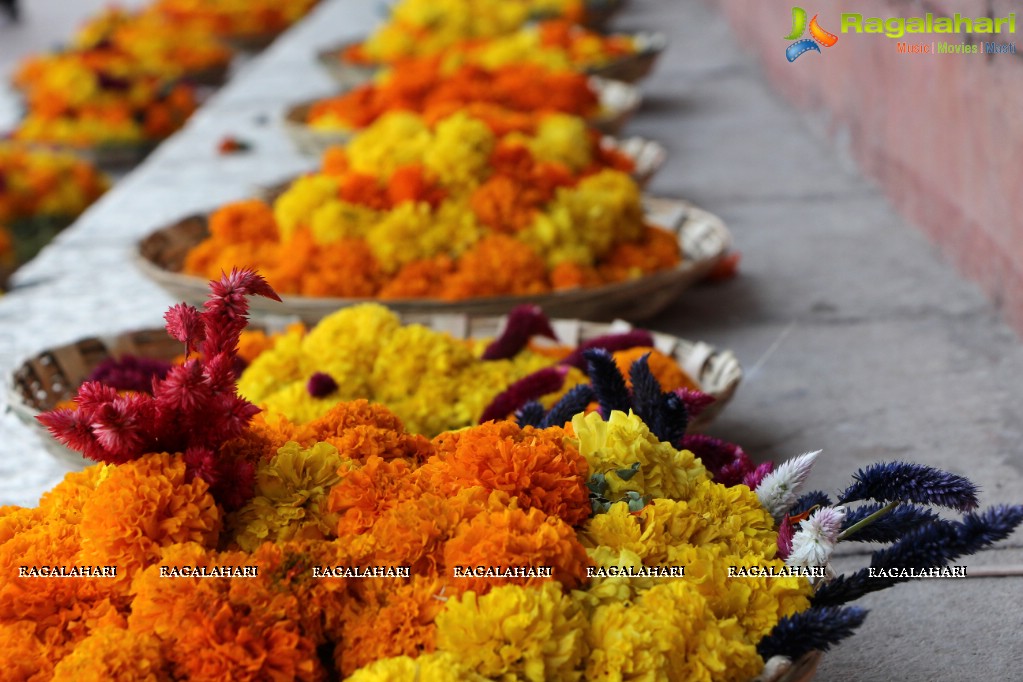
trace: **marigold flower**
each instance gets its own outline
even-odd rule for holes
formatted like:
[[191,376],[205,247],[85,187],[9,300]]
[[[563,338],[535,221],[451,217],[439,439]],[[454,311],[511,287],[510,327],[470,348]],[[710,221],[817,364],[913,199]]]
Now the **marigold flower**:
[[153,635],[141,634],[115,627],[103,627],[92,631],[90,635],[77,644],[70,654],[62,659],[54,669],[53,674],[58,679],[69,679],[100,682],[110,681],[121,682],[160,682],[172,680],[167,668],[160,650],[160,641]]
[[281,447],[270,460],[260,465],[256,472],[256,488],[254,497],[228,519],[228,524],[232,527],[235,542],[245,550],[252,551],[260,544],[268,540],[275,543],[294,538],[318,538],[332,537],[338,518],[327,511],[327,494],[340,479],[338,470],[343,460],[334,447],[326,443],[320,443],[305,449],[293,442]]
[[186,483],[186,465],[182,459],[165,453],[147,455],[111,469],[83,506],[81,524],[82,550],[78,558],[82,562],[97,565],[118,565],[118,580],[127,579],[133,570],[151,563],[159,557],[160,547],[181,542],[194,541],[207,546],[214,546],[218,538],[221,522],[220,513],[203,480],[197,477]]
[[574,447],[564,442],[564,432],[558,428],[538,430],[531,427],[521,428],[511,422],[490,422],[467,431],[445,433],[435,439],[438,459],[444,463],[435,480],[443,491],[479,485],[489,490],[499,490],[507,493],[525,509],[537,508],[549,516],[556,516],[572,526],[581,524],[590,514],[586,484],[587,463]]
[[[554,580],[570,588],[575,587],[582,583],[589,560],[584,549],[569,525],[556,516],[547,516],[537,508],[525,510],[513,506],[506,509],[482,512],[460,528],[444,547],[444,562],[447,567],[490,565],[522,567],[537,566],[551,566]],[[493,579],[470,577],[457,580],[457,589],[473,590],[483,595],[494,583]],[[507,578],[508,582],[530,585],[547,580],[542,578]]]
[[465,665],[484,677],[494,679],[514,678],[540,682],[544,680],[583,680],[580,666],[586,653],[584,614],[571,598],[562,593],[557,583],[548,582],[533,588],[514,585],[499,586],[482,597],[471,591],[448,601],[446,608],[437,617],[437,647],[439,651],[453,654]]
[[[572,420],[572,426],[578,449],[588,461],[591,472],[603,474],[611,493],[618,496],[630,490],[645,496],[684,500],[689,498],[699,484],[708,478],[704,467],[690,452],[677,450],[669,444],[660,442],[638,416],[614,410],[606,423],[598,413],[578,414]],[[626,474],[635,464],[639,468],[633,473]]]
[[488,682],[489,678],[480,675],[465,666],[459,658],[446,652],[434,652],[413,657],[401,656],[380,659],[360,668],[347,678],[345,682],[404,682],[415,679],[443,682]]

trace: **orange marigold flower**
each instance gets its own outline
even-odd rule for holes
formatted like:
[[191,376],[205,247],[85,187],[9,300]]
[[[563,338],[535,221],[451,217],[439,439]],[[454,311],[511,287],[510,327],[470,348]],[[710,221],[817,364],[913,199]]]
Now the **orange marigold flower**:
[[545,261],[528,245],[507,235],[491,234],[480,240],[458,260],[456,272],[445,280],[441,297],[450,301],[485,296],[538,294],[548,290]]
[[448,255],[439,255],[431,259],[412,261],[402,266],[389,282],[382,287],[378,295],[381,299],[390,300],[408,298],[435,298],[440,296],[444,278],[454,272],[455,263]]
[[586,482],[588,470],[586,461],[573,446],[565,443],[563,430],[559,428],[543,429],[521,428],[512,421],[487,422],[470,430],[445,433],[434,439],[438,458],[444,463],[437,475],[439,490],[453,493],[461,488],[479,485],[488,490],[504,491],[524,508],[538,508],[547,515],[557,516],[570,525],[580,525],[592,514]]
[[[537,508],[525,510],[513,506],[502,510],[481,512],[467,524],[462,525],[453,538],[444,545],[444,564],[448,567],[490,565],[511,567],[548,566],[552,568],[553,578],[567,588],[576,588],[584,582],[586,566],[590,565],[590,560],[571,526],[555,516],[547,516]],[[506,583],[533,585],[547,581],[542,578],[510,578],[500,581],[489,578],[464,577],[452,583],[458,591],[473,591],[482,595],[495,585]]]
[[552,268],[550,275],[552,287],[556,290],[560,290],[584,287],[597,286],[604,282],[596,268],[567,261],[563,261]]
[[435,576],[416,575],[409,582],[395,586],[395,580],[386,580],[375,590],[375,594],[346,618],[342,637],[335,649],[335,659],[341,671],[346,677],[362,667],[379,659],[402,655],[414,657],[435,650],[435,617],[443,609],[444,580]]
[[358,462],[365,462],[373,456],[385,459],[406,458],[412,461],[424,461],[433,451],[427,438],[417,434],[407,434],[400,419],[384,406],[361,399],[337,404],[323,416],[301,427],[296,434],[298,442],[305,446],[322,441],[333,444],[342,455]]
[[54,679],[53,672],[57,652],[50,643],[45,643],[37,636],[35,623],[27,619],[5,622],[0,622],[0,660],[4,661],[3,679],[27,682],[48,682]]
[[227,242],[277,240],[278,232],[272,209],[267,203],[259,199],[248,199],[227,204],[212,212],[209,221],[209,231],[214,238]]
[[685,388],[700,391],[700,385],[683,370],[674,359],[653,348],[647,347],[638,347],[630,349],[614,352],[613,357],[627,384],[631,390],[630,369],[633,363],[644,355],[649,354],[648,363],[651,371],[660,384],[663,391],[671,391],[680,388]]
[[345,147],[341,146],[332,146],[327,149],[322,156],[321,161],[322,173],[329,175],[335,175],[339,176],[347,173],[350,166]]
[[609,253],[604,263],[599,265],[598,269],[602,276],[609,281],[617,281],[637,277],[643,274],[673,267],[679,263],[682,257],[677,237],[662,229],[647,225],[642,242],[636,243],[621,243]]
[[393,173],[387,186],[388,196],[392,204],[396,204],[404,202],[426,202],[434,209],[446,198],[447,192],[433,180],[427,177],[424,168],[419,165],[411,165],[399,168]]
[[160,547],[181,542],[195,541],[209,547],[216,544],[221,524],[220,512],[204,481],[199,476],[187,482],[185,461],[179,456],[164,453],[146,455],[138,459],[109,469],[109,474],[99,485],[83,507],[80,528],[83,547],[78,561],[96,565],[117,564],[119,580],[127,578],[138,568],[148,565],[159,559]]
[[355,563],[364,564],[409,566],[413,574],[442,574],[444,565],[442,547],[462,522],[473,518],[487,508],[500,508],[507,503],[506,496],[491,493],[480,486],[461,490],[453,496],[429,492],[403,500],[382,513],[367,534],[350,537],[350,550]]
[[469,202],[471,208],[481,223],[497,231],[513,233],[526,228],[533,222],[536,213],[550,197],[546,195],[541,188],[519,182],[508,176],[495,174],[472,193]]
[[337,533],[339,537],[358,535],[369,530],[382,513],[404,499],[417,496],[420,491],[410,484],[411,468],[407,462],[399,459],[388,462],[375,455],[368,458],[363,466],[343,473],[342,480],[331,488],[327,504],[328,511],[340,513]]
[[54,679],[65,679],[86,682],[161,682],[172,679],[167,670],[160,646],[160,640],[148,633],[142,634],[121,628],[108,626],[96,629],[74,647],[69,655],[62,659],[54,670]]
[[324,679],[325,674],[318,660],[314,643],[298,631],[298,624],[283,615],[279,620],[253,619],[246,608],[221,602],[215,610],[209,609],[194,615],[182,624],[183,630],[170,650],[175,662],[175,674],[190,680],[231,680],[241,682],[255,682],[261,680],[294,680],[311,681]]

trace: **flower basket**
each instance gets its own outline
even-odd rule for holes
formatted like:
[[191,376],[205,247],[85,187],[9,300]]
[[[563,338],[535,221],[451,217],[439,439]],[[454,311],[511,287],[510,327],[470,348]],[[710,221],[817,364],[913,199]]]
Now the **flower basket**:
[[255,53],[264,50],[270,45],[283,33],[284,29],[279,29],[260,33],[236,35],[227,35],[222,37],[223,42],[232,49],[239,52]]
[[222,86],[226,83],[230,66],[230,62],[225,62],[210,67],[185,73],[182,77],[181,80],[189,84],[202,87],[217,88]]
[[635,83],[646,77],[653,69],[660,55],[667,48],[667,38],[664,34],[652,32],[641,32],[633,35],[639,46],[639,50],[634,54],[626,56],[600,67],[589,70],[592,75],[627,83]]
[[32,258],[58,234],[73,223],[76,217],[69,215],[37,215],[13,220],[7,226],[14,243],[14,257],[17,264],[24,264]]
[[[97,366],[107,359],[129,355],[142,358],[169,361],[180,355],[183,349],[181,342],[170,337],[163,328],[124,333],[106,338],[92,337],[44,351],[24,362],[11,376],[8,403],[12,411],[39,435],[49,453],[58,459],[73,464],[84,464],[82,457],[54,440],[35,417],[42,412],[54,409],[60,402],[71,399]],[[655,346],[662,352],[672,357],[687,374],[698,381],[702,391],[715,398],[715,402],[693,419],[690,428],[696,430],[704,428],[720,414],[733,396],[741,380],[742,370],[736,357],[729,351],[716,349],[706,343],[690,341],[666,334],[654,333]],[[402,322],[420,324],[460,339],[497,337],[505,322],[505,317],[473,317],[462,314],[449,315],[409,315]],[[621,333],[632,328],[621,320],[610,325],[570,319],[556,319],[551,322],[560,344],[573,346],[609,333]]]
[[[631,320],[640,320],[652,317],[675,301],[683,291],[709,274],[724,256],[730,245],[731,236],[723,222],[716,216],[682,200],[645,198],[648,221],[677,235],[684,259],[675,267],[631,280],[600,286],[573,289],[533,296],[499,296],[453,301],[430,299],[394,299],[381,302],[402,315],[416,314],[461,313],[476,315],[501,315],[524,303],[539,304],[550,317],[568,317],[604,321],[619,317]],[[181,273],[182,265],[189,250],[208,236],[206,216],[191,216],[153,233],[139,242],[134,261],[143,273],[177,299],[195,303],[205,301],[208,289],[205,278]],[[257,300],[252,302],[253,316],[293,315],[313,324],[336,309],[377,299],[330,298],[284,295],[282,304]]]
[[[590,83],[598,95],[600,103],[600,112],[589,119],[592,126],[606,135],[617,135],[640,105],[642,100],[641,92],[635,86],[610,79],[593,77]],[[315,101],[308,101],[293,106],[286,111],[284,118],[284,128],[295,146],[301,153],[311,156],[319,157],[331,146],[346,144],[359,131],[355,130],[329,130],[317,128],[308,123],[310,113]]]
[[[636,53],[618,58],[602,66],[586,69],[588,74],[605,79],[634,84],[650,73],[661,54],[667,46],[667,39],[664,34],[653,32],[638,32],[631,35],[640,47]],[[317,53],[317,61],[326,70],[343,92],[364,85],[373,79],[381,69],[380,65],[354,63],[345,59],[345,51],[362,40],[346,42],[335,47]]]
[[153,140],[145,140],[133,143],[106,143],[88,147],[67,149],[80,157],[100,168],[107,171],[121,171],[126,170],[140,163],[159,145],[159,141]]
[[767,662],[764,672],[754,682],[809,682],[814,678],[821,659],[823,655],[821,651],[812,651],[791,663],[785,659],[773,659]]

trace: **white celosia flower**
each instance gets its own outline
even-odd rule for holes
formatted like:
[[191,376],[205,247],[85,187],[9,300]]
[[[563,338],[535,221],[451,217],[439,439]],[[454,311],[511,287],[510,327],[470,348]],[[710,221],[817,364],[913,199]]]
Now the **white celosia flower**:
[[801,522],[798,530],[793,536],[791,552],[786,560],[788,566],[812,567],[827,566],[842,529],[846,514],[846,508],[842,506],[824,507],[817,510],[807,519]]
[[808,476],[814,462],[821,451],[819,450],[791,458],[780,465],[763,479],[757,488],[756,493],[763,507],[768,510],[778,524],[798,498],[798,491]]

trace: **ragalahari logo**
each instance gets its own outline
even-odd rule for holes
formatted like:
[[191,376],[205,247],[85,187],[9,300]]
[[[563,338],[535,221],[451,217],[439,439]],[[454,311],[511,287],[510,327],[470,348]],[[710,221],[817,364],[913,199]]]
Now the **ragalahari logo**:
[[[814,15],[807,27],[807,12],[800,7],[792,7],[792,31],[784,39],[789,40],[796,40],[786,50],[786,57],[789,62],[793,62],[801,55],[811,50],[821,53],[819,45],[826,47],[833,47],[838,41],[838,36],[823,29],[818,23],[818,16]],[[811,38],[800,39],[808,27]]]

